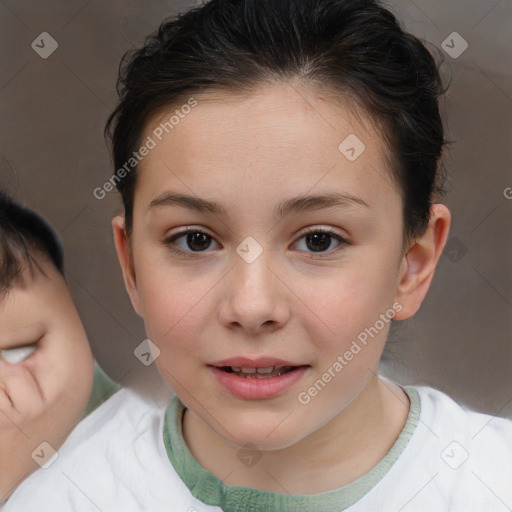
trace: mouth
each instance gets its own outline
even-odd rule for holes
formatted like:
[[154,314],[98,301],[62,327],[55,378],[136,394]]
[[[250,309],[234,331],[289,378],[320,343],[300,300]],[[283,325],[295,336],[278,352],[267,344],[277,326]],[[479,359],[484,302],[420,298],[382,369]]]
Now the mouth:
[[303,365],[292,362],[271,358],[250,359],[246,358],[233,358],[228,360],[218,361],[209,365],[216,380],[226,391],[238,398],[249,400],[267,399],[275,397],[290,389],[299,382],[310,367],[310,365]]
[[223,367],[216,367],[227,373],[235,375],[239,377],[251,379],[252,378],[265,379],[282,376],[286,373],[293,371],[301,366],[283,366],[253,367],[221,366]]

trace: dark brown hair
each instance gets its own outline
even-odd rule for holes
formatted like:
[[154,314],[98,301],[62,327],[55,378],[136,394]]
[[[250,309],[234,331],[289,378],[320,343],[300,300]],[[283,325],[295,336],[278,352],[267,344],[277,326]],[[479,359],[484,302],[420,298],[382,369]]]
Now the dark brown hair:
[[[391,158],[391,173],[403,197],[404,240],[421,235],[427,227],[434,195],[442,190],[440,159],[445,142],[443,126],[439,111],[438,98],[444,91],[436,63],[432,55],[418,38],[403,31],[394,15],[374,0],[211,0],[203,5],[162,23],[157,33],[147,38],[143,47],[126,53],[121,63],[118,84],[119,103],[106,122],[105,135],[111,137],[115,169],[123,167],[140,145],[143,131],[150,117],[162,108],[182,102],[195,93],[217,90],[247,92],[263,84],[299,78],[304,84],[327,86],[335,94],[350,98],[376,122],[388,147]],[[136,166],[115,183],[124,202],[127,233],[131,231],[134,195],[137,179]]]
[[63,263],[63,252],[60,240],[51,226],[39,215],[15,202],[6,192],[0,191],[0,293],[5,293],[27,264],[31,269],[33,264],[37,266],[33,251],[37,251],[49,259],[63,275],[64,270]]

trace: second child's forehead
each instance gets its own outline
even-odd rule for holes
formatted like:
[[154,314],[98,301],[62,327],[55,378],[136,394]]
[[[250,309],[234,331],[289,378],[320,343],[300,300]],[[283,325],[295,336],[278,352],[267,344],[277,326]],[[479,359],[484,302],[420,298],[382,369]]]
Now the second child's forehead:
[[221,192],[230,183],[253,189],[268,197],[269,191],[265,189],[266,183],[275,192],[276,185],[283,197],[288,188],[303,194],[319,185],[325,188],[346,184],[352,193],[357,194],[366,188],[392,187],[386,143],[370,119],[355,108],[352,102],[335,101],[332,95],[297,85],[282,83],[257,89],[250,95],[231,96],[222,92],[194,95],[195,106],[181,109],[178,104],[160,111],[147,123],[142,139],[151,147],[138,165],[138,188],[143,187],[152,199],[161,193],[164,182],[180,182],[186,188],[189,184],[197,194],[200,188],[213,186]]
[[31,249],[32,251],[29,259],[20,258],[18,263],[19,271],[8,283],[5,283],[4,290],[0,297],[0,304],[9,300],[13,301],[15,296],[18,300],[31,298],[38,294],[50,293],[54,289],[60,285],[60,274],[48,257],[39,253],[39,251]]
[[0,296],[0,322],[2,329],[0,336],[2,347],[8,346],[13,336],[17,338],[27,332],[38,331],[42,329],[40,314],[43,304],[43,300],[50,300],[51,297],[43,292],[48,290],[48,286],[42,289],[40,271],[35,266],[32,268],[25,265],[20,273],[10,282],[8,286]]
[[62,314],[66,299],[66,291],[64,279],[49,260],[39,255],[31,265],[25,264],[21,272],[10,284],[6,292],[0,295],[0,324],[2,328],[0,335],[1,348],[20,342],[34,341],[38,339],[54,321],[57,315]]

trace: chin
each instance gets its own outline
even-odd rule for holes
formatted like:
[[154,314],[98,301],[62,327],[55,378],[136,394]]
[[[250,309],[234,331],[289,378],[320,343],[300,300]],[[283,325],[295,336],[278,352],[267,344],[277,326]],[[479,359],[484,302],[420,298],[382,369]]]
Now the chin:
[[285,426],[282,418],[278,421],[270,420],[259,422],[253,418],[249,418],[255,421],[246,422],[242,422],[234,420],[226,423],[226,430],[215,429],[215,432],[227,442],[240,449],[256,449],[262,451],[269,451],[285,449],[299,442],[304,436],[297,432],[292,432]]
[[298,436],[287,435],[284,432],[283,435],[270,438],[267,435],[263,434],[248,435],[242,438],[237,437],[235,440],[230,441],[233,445],[240,449],[255,449],[259,451],[278,451],[286,449],[294,445],[300,441],[302,437]]

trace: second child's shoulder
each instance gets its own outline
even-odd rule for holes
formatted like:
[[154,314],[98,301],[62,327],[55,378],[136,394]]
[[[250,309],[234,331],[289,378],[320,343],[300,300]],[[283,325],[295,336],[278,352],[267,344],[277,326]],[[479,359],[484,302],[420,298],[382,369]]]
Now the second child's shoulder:
[[[148,465],[157,452],[161,452],[160,439],[163,426],[166,404],[157,402],[149,396],[130,388],[121,388],[80,422],[63,445],[59,451],[59,462],[73,466],[80,460],[80,468],[99,468],[102,458],[105,466],[111,466],[114,473],[116,464],[121,464],[123,460],[132,462],[139,457],[143,459],[148,459]],[[145,455],[139,455],[137,441],[143,441],[145,446]]]
[[150,416],[163,416],[166,404],[156,401],[151,397],[134,389],[126,387],[123,387],[118,390],[98,407],[89,415],[81,421],[75,430],[75,435],[80,432],[85,433],[92,429],[97,437],[99,430],[115,428],[118,429],[128,430],[133,428],[137,429],[140,424],[149,420]]
[[[112,510],[114,496],[119,510],[139,510],[141,496],[145,496],[146,509],[157,510],[158,502],[167,500],[175,494],[176,479],[166,454],[162,433],[166,404],[159,402],[144,394],[129,388],[122,388],[93,411],[77,425],[52,462],[46,469],[36,471],[15,490],[5,507],[6,512],[19,510],[43,512],[57,510],[91,510],[91,501],[102,510]],[[147,489],[153,485],[157,491],[147,495]]]

